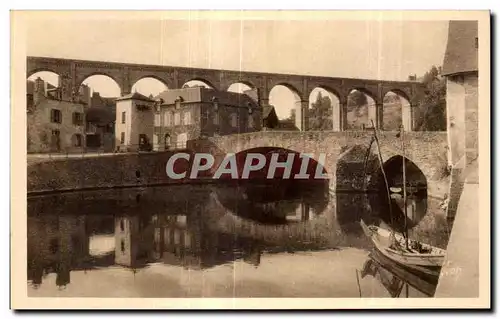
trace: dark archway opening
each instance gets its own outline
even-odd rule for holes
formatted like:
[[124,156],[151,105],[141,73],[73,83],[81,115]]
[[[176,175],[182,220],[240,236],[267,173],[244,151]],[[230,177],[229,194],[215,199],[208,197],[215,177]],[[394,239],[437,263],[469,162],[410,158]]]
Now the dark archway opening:
[[274,153],[280,153],[279,162],[284,162],[286,158],[285,154],[291,153],[295,155],[294,162],[291,170],[290,179],[284,179],[280,177],[284,170],[277,168],[275,179],[266,179],[271,156],[267,156],[267,165],[259,171],[252,172],[247,179],[232,180],[220,177],[222,181],[226,181],[225,185],[217,188],[217,195],[222,205],[234,214],[247,219],[267,224],[282,224],[292,222],[305,222],[323,213],[329,203],[329,179],[315,179],[315,173],[318,167],[326,175],[326,170],[315,160],[310,157],[307,172],[311,178],[307,179],[294,179],[293,177],[300,172],[302,163],[298,152],[282,148],[270,147],[264,147],[246,150],[235,154],[240,176],[245,162],[246,154],[251,153],[269,154]]
[[366,222],[373,223],[374,221],[370,212],[370,206],[368,200],[368,195],[366,192],[366,182],[367,176],[374,166],[378,165],[377,158],[373,152],[373,149],[369,150],[367,145],[356,145],[352,146],[343,146],[341,149],[341,155],[338,160],[336,170],[336,179],[335,192],[337,221],[343,232],[351,234],[362,235],[362,230],[358,222],[362,219]]
[[392,157],[384,163],[383,167],[388,181],[390,192],[390,202],[388,198],[384,179],[380,168],[377,169],[370,181],[370,188],[377,191],[369,195],[369,199],[372,212],[387,224],[397,231],[402,232],[405,226],[405,219],[408,229],[415,227],[427,213],[427,181],[425,176],[418,166],[407,158],[404,159],[406,170],[406,186],[407,192],[406,215],[405,217],[405,210],[403,192],[403,156],[397,155]]

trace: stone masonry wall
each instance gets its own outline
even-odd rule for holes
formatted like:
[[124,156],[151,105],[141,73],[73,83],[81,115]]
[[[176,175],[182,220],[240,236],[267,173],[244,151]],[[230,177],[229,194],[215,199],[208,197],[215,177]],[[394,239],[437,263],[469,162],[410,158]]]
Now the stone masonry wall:
[[[166,163],[174,152],[160,152],[143,154],[139,153],[129,154],[120,154],[109,156],[81,158],[72,158],[48,161],[29,164],[27,170],[27,192],[44,192],[99,188],[107,188],[133,186],[143,186],[167,183],[178,184],[182,181],[169,179],[166,173]],[[186,161],[177,161],[184,167],[187,171],[189,167]]]

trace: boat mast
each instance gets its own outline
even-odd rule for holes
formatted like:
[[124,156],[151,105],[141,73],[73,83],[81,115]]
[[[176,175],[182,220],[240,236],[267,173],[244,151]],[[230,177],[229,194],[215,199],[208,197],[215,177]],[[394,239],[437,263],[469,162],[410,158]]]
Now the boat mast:
[[408,231],[407,218],[408,220],[407,211],[407,200],[406,179],[406,166],[405,155],[404,134],[404,128],[402,124],[400,127],[401,132],[401,136],[402,158],[403,181],[403,195],[404,217],[405,240],[406,249],[408,249]]
[[[389,211],[391,220],[391,228],[395,226],[392,211],[392,204],[387,176],[386,177],[385,171],[383,167],[383,161],[381,153],[380,146],[378,139],[376,127],[375,126],[373,120],[371,120],[372,125],[374,132],[374,137],[373,137],[377,145],[378,155],[381,171],[384,179],[386,190],[386,191],[388,198]],[[370,146],[371,148],[371,143]]]

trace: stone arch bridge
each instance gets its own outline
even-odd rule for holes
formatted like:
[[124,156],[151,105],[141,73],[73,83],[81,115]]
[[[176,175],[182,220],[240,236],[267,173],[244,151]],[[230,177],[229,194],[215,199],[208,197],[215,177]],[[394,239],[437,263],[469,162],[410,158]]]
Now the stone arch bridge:
[[[210,144],[217,152],[228,153],[236,153],[244,150],[261,147],[278,147],[312,155],[315,160],[319,160],[319,153],[327,154],[324,166],[330,177],[330,189],[335,189],[337,182],[337,164],[341,161],[348,161],[357,163],[357,170],[364,170],[359,164],[364,162],[364,158],[374,132],[363,131],[351,132],[288,132],[272,131],[223,136],[208,139]],[[418,167],[426,178],[428,196],[442,199],[449,190],[449,177],[447,173],[447,132],[406,132],[405,137],[405,149],[404,156]],[[394,156],[403,155],[401,143],[401,138],[397,136],[395,132],[379,132],[379,138],[382,158],[385,163]],[[377,146],[373,144],[371,150],[372,156],[377,156]],[[353,156],[348,156],[350,152],[358,153]],[[361,152],[355,152],[354,149],[361,149]]]
[[166,66],[93,61],[29,56],[27,60],[27,78],[38,71],[49,71],[60,75],[60,85],[62,89],[63,99],[70,99],[73,93],[78,91],[81,84],[89,77],[93,75],[104,75],[113,79],[120,87],[122,95],[130,93],[133,85],[138,81],[144,78],[154,78],[162,82],[170,89],[178,89],[191,80],[201,80],[217,90],[227,90],[233,83],[243,83],[258,91],[261,105],[268,105],[271,88],[277,85],[284,85],[293,92],[300,107],[297,108],[301,119],[300,127],[306,130],[307,118],[307,111],[309,107],[309,96],[316,87],[324,89],[338,98],[340,103],[339,113],[340,123],[340,129],[344,131],[347,121],[347,100],[349,93],[353,90],[359,90],[373,99],[376,106],[376,124],[379,128],[383,128],[383,98],[389,92],[395,93],[407,100],[411,107],[424,90],[423,85],[417,82],[391,81],[317,76],[305,75],[268,73],[230,70],[223,70]]

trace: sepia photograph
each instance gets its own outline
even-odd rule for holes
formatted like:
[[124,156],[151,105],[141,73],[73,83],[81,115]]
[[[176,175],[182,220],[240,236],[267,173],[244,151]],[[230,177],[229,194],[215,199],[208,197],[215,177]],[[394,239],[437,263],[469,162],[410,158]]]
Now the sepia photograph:
[[69,308],[290,309],[490,307],[490,11],[247,11],[11,11],[11,133],[12,137],[11,226],[12,309]]

